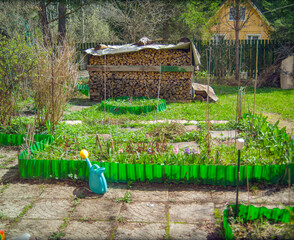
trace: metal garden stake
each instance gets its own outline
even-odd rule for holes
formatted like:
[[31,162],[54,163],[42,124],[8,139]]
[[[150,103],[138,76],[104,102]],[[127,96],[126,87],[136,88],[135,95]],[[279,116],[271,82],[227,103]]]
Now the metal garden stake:
[[240,157],[241,151],[244,147],[244,139],[237,139],[236,144],[236,148],[238,151],[238,158],[237,173],[237,177],[236,188],[237,186],[236,193],[236,204],[235,217],[239,216],[238,215],[238,199],[239,187],[239,183],[240,169],[239,171],[240,167]]

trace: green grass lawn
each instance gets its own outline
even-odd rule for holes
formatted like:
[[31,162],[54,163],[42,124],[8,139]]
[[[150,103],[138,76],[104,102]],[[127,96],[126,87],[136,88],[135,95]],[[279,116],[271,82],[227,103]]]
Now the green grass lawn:
[[[89,109],[85,109],[80,112],[75,112],[65,115],[64,119],[69,120],[100,119],[109,118],[127,120],[139,120],[137,121],[160,119],[172,119],[195,120],[200,121],[206,119],[206,102],[193,102],[191,103],[168,103],[165,111],[157,113],[157,117],[155,112],[139,115],[130,114],[116,115],[99,110],[100,104],[93,105]],[[284,119],[294,121],[294,90],[284,90],[273,88],[262,88],[257,89],[256,100],[256,113],[264,113],[266,112],[278,114]],[[235,120],[236,118],[237,87],[219,86],[213,86],[215,92],[219,99],[216,103],[210,103],[209,106],[210,119],[215,120]],[[246,113],[253,110],[254,94],[253,88],[249,87],[245,89],[245,93],[243,96],[243,112]]]

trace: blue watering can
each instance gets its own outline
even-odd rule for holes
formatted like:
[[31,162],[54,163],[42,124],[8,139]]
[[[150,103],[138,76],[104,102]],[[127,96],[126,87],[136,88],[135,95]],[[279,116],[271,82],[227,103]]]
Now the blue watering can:
[[86,159],[87,164],[90,171],[89,184],[89,186],[90,190],[97,194],[105,194],[107,191],[107,183],[105,178],[104,175],[105,168],[100,167],[96,164],[94,164],[92,165],[88,158],[89,154],[87,150],[83,149],[82,151],[81,149],[80,156],[84,159]]

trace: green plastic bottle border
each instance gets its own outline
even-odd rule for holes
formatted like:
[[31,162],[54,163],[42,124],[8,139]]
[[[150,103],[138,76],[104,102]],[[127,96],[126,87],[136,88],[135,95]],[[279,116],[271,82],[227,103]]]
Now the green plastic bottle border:
[[[286,223],[289,222],[290,218],[290,214],[288,209],[280,209],[278,208],[268,209],[265,207],[256,207],[252,205],[241,205],[243,204],[239,205],[238,217],[242,219],[246,222],[246,221],[259,219],[263,217],[265,217],[269,220],[276,222]],[[230,208],[235,212],[236,205],[235,204],[233,205],[228,205],[226,209],[224,210],[223,215],[223,225],[225,233],[225,239],[228,240],[235,239],[233,232],[228,221],[229,215],[229,208]],[[294,212],[294,207],[290,207],[290,211]]]
[[[179,183],[187,183],[232,186],[236,186],[237,166],[207,165],[173,165],[141,164],[127,164],[111,162],[94,162],[105,168],[105,176],[107,181],[125,183],[129,181],[136,182],[153,182],[162,183],[166,182]],[[89,176],[89,171],[86,162],[81,160],[47,160],[27,159],[27,151],[23,151],[19,156],[19,170],[21,178],[39,178],[46,179],[50,178],[61,179],[65,179],[70,178],[87,180]],[[289,178],[288,174],[290,169],[291,182],[294,182],[294,164],[282,165],[266,165],[240,166],[240,185],[246,184],[247,180],[247,175],[250,182],[260,182],[272,184],[287,184]],[[30,150],[31,152],[43,150],[46,143],[50,144],[53,143],[53,136],[50,137],[34,144]],[[244,118],[249,116],[244,114]]]
[[77,90],[84,94],[85,96],[89,96],[89,89],[90,89],[88,85],[86,84],[77,84],[76,89]]
[[[130,113],[138,115],[143,113],[147,113],[152,111],[156,109],[157,106],[155,105],[150,105],[134,107],[118,107],[114,105],[108,104],[107,105],[107,101],[111,99],[115,100],[124,99],[122,100],[129,99],[129,97],[127,96],[121,96],[123,97],[110,98],[105,101],[102,101],[101,104],[101,109],[104,110],[104,106],[107,112],[110,112],[114,114],[121,114]],[[166,108],[166,102],[164,99],[160,99],[159,102],[158,107],[158,111],[160,112],[165,110]],[[151,98],[143,97],[133,97],[133,99],[149,99]]]

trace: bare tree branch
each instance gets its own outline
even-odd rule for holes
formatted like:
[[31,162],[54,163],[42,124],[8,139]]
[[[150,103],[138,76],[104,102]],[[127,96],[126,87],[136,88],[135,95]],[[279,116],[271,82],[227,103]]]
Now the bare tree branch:
[[[45,5],[44,7],[47,8],[50,4],[51,3],[55,0],[48,0],[50,1],[46,4]],[[45,0],[41,0],[43,1]]]
[[87,4],[84,4],[75,9],[61,16],[55,18],[48,22],[48,24],[49,24],[60,19],[61,18],[65,17],[77,11],[82,8],[82,7],[86,5]]

